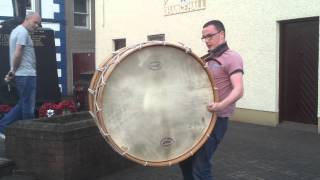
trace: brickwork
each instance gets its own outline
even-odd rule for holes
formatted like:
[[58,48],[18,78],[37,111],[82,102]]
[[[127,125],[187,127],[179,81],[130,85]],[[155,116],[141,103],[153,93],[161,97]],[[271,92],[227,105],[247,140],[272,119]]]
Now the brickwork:
[[97,128],[89,114],[85,113],[73,114],[66,116],[57,117],[45,119],[39,119],[31,121],[20,121],[7,128],[6,145],[7,156],[15,162],[17,169],[27,171],[37,175],[40,179],[53,180],[80,180],[93,179],[124,168],[133,164],[119,155],[111,149],[99,133]]

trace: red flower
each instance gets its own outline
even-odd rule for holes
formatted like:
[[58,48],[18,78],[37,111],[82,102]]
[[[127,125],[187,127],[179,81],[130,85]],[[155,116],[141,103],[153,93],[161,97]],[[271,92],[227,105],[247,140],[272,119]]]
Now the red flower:
[[55,111],[55,114],[59,114],[58,112],[57,105],[53,103],[44,103],[39,109],[39,117],[48,117],[47,112],[48,114],[48,110],[50,110],[50,109]]
[[65,110],[67,110],[71,112],[75,112],[77,111],[76,106],[73,100],[63,100],[63,101],[59,103],[57,108],[62,111]]
[[[77,111],[74,101],[70,100],[64,100],[58,104],[52,103],[44,103],[39,109],[39,117],[49,117],[55,115],[59,115],[63,113],[64,111],[75,112]],[[50,110],[52,111],[49,111]]]
[[10,111],[11,110],[11,106],[7,105],[0,105],[0,113],[5,113]]

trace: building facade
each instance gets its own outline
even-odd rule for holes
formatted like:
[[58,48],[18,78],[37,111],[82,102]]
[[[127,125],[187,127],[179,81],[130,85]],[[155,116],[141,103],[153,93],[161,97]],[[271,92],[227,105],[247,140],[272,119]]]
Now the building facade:
[[284,121],[292,121],[317,125],[320,133],[319,117],[320,113],[319,97],[320,91],[318,87],[319,81],[319,26],[320,2],[316,0],[306,1],[287,1],[283,0],[259,1],[251,1],[247,0],[239,2],[222,0],[211,1],[207,0],[175,0],[153,1],[144,0],[134,1],[122,0],[116,1],[102,0],[96,2],[96,64],[100,64],[114,51],[124,46],[129,46],[150,40],[154,38],[172,42],[179,42],[191,48],[199,57],[206,53],[205,44],[200,40],[203,23],[216,18],[223,21],[226,27],[226,38],[230,47],[240,53],[244,59],[245,69],[245,95],[237,104],[237,109],[234,120],[266,125],[275,126]]
[[[94,70],[94,43],[95,39],[94,34],[95,29],[94,28],[94,0],[74,0],[70,1],[60,0],[52,0],[48,1],[44,0],[27,0],[27,12],[39,12],[42,18],[42,27],[53,29],[55,38],[57,69],[60,90],[64,96],[71,95],[73,91],[74,79],[77,79],[80,73],[90,70]],[[12,0],[2,0],[0,3],[0,22],[13,17]]]

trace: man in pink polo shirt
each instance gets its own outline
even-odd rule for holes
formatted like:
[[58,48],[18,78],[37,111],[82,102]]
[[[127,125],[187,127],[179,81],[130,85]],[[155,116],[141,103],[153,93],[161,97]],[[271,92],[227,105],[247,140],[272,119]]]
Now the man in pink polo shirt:
[[204,24],[202,31],[202,40],[205,42],[209,53],[202,57],[202,58],[208,67],[209,72],[213,77],[219,98],[219,102],[212,102],[208,104],[207,109],[211,112],[216,112],[218,116],[213,132],[206,142],[195,155],[180,163],[180,168],[181,168],[184,180],[213,180],[212,172],[212,164],[211,159],[214,152],[217,148],[227,129],[228,124],[228,120],[232,115],[234,111],[236,101],[243,96],[243,62],[241,56],[236,52],[230,49],[227,44],[225,38],[226,34],[224,26],[222,22],[218,20],[213,20]]

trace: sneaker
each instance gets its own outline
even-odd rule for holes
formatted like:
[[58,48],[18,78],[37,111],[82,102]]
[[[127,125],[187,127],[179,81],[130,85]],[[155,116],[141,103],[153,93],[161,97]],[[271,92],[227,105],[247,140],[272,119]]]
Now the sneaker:
[[5,135],[1,133],[0,134],[0,139],[4,139],[3,140],[5,139]]

